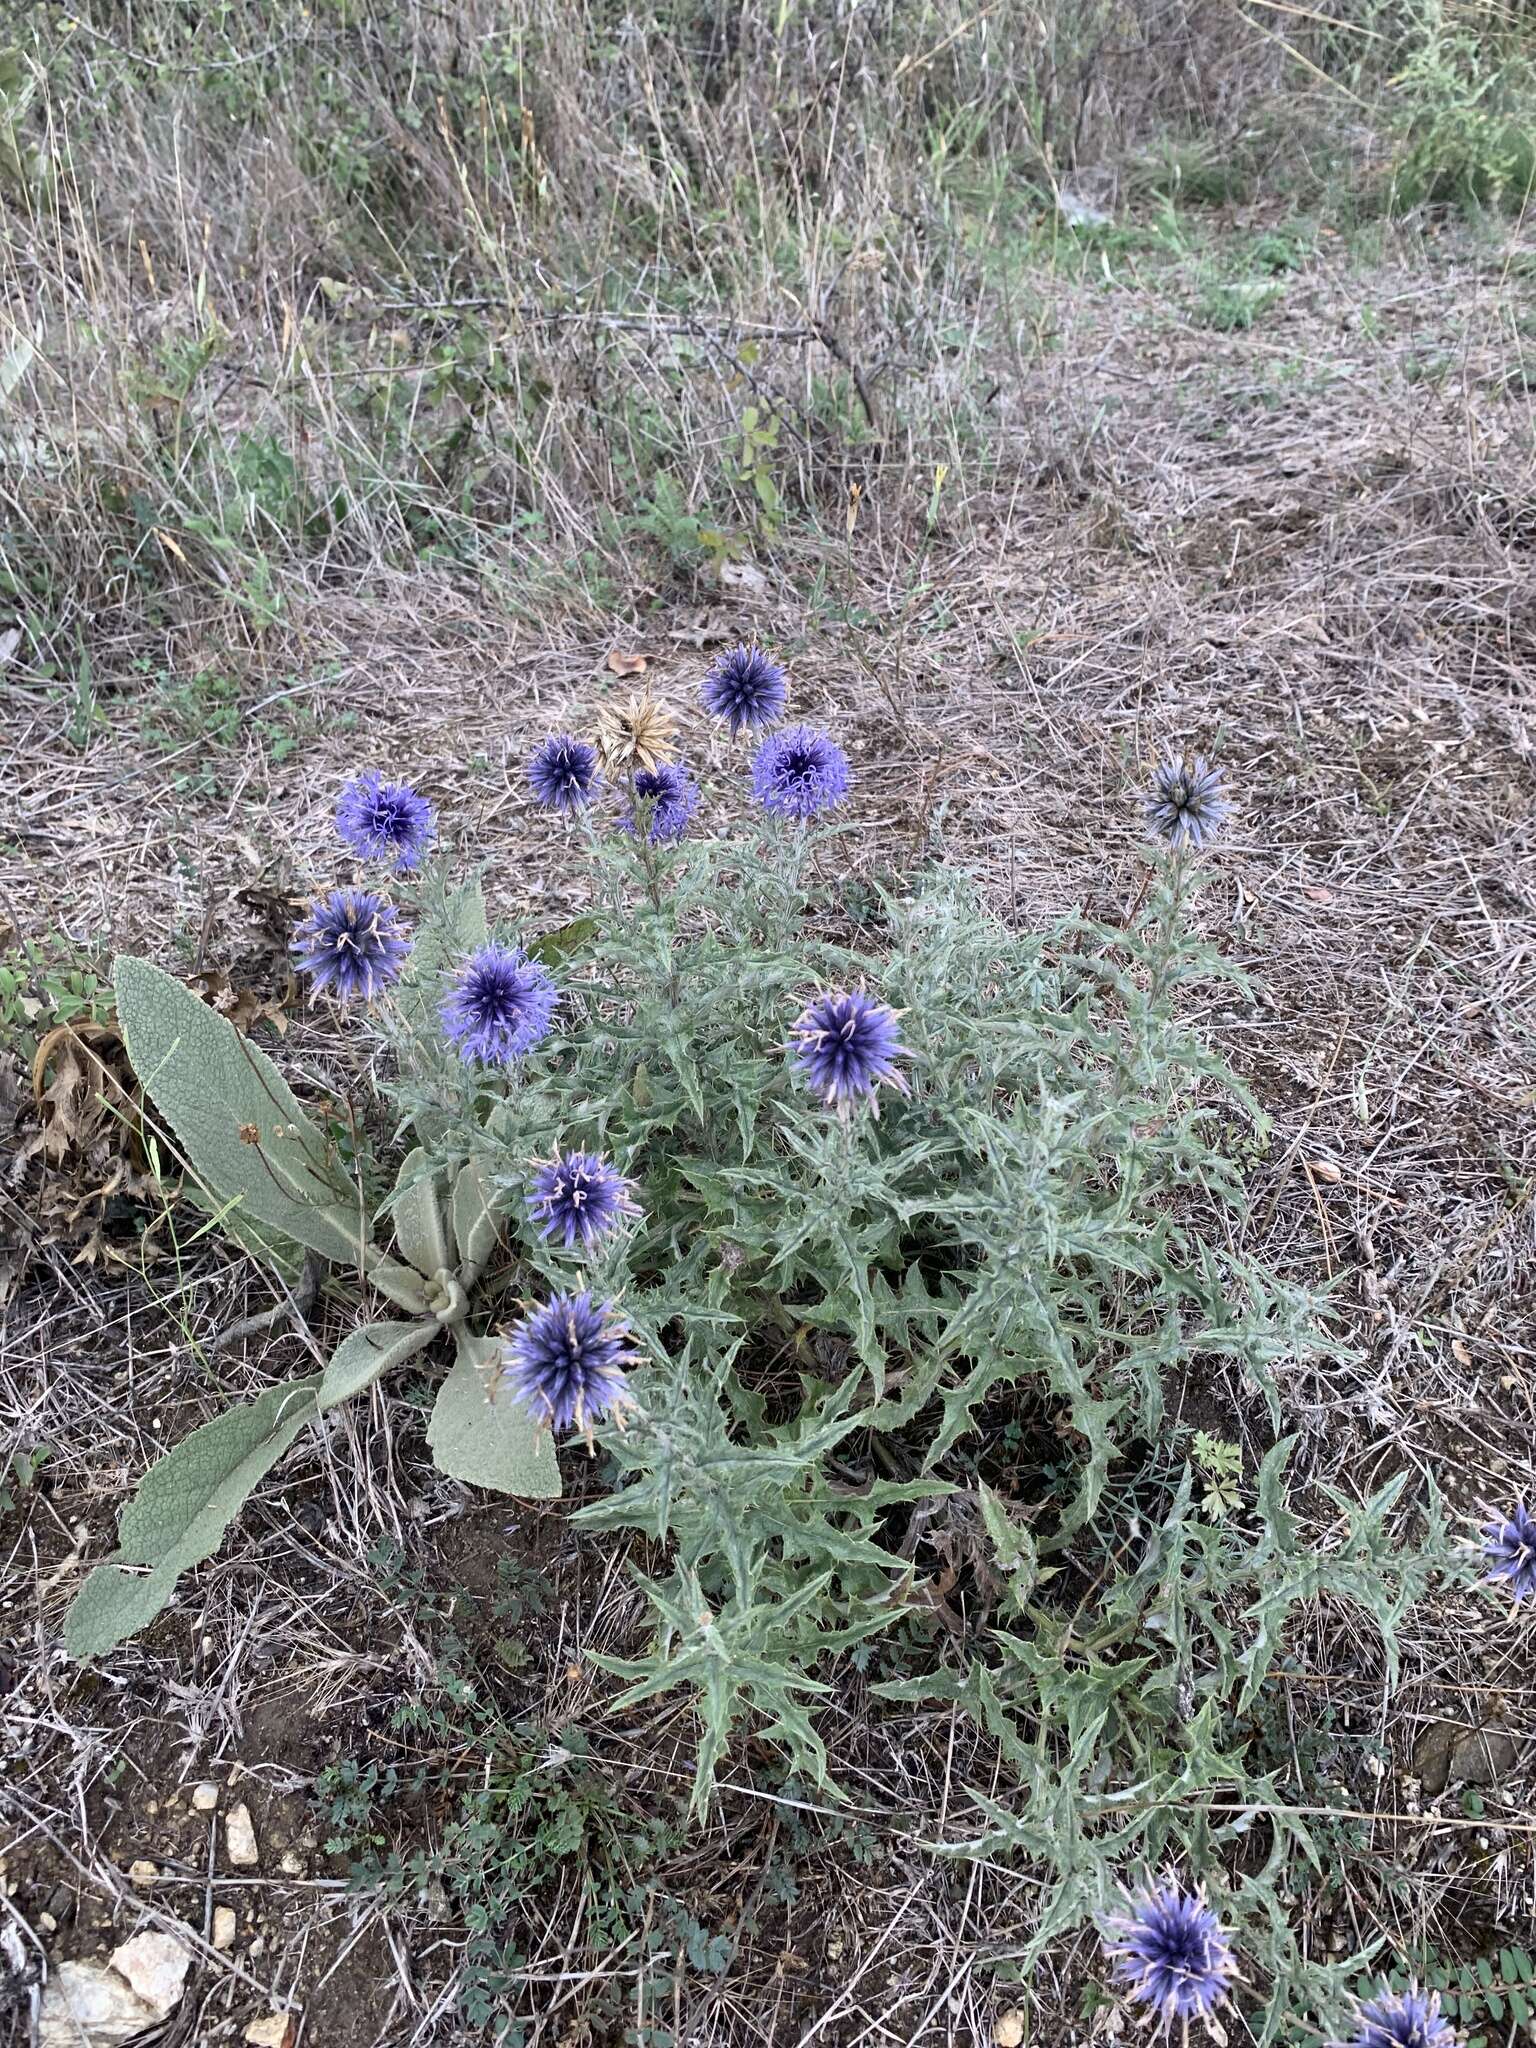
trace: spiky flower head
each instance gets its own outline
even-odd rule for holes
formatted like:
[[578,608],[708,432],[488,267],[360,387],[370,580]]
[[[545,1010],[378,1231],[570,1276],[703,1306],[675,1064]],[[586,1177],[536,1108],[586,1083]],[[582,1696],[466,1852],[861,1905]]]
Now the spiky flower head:
[[1452,2026],[1441,2016],[1439,1994],[1421,1991],[1411,1985],[1404,1993],[1383,1992],[1358,2006],[1358,2028],[1348,2048],[1455,2048],[1456,2036]]
[[1491,1521],[1484,1528],[1483,1556],[1487,1566],[1485,1578],[1488,1583],[1507,1585],[1517,1602],[1536,1593],[1536,1518],[1523,1503],[1516,1505],[1508,1518]]
[[757,800],[772,814],[804,821],[843,802],[849,789],[850,775],[847,757],[824,732],[801,724],[770,736],[759,749],[753,764],[753,789]]
[[825,993],[810,1004],[791,1028],[791,1048],[795,1064],[808,1086],[830,1106],[841,1110],[860,1097],[874,1102],[878,1086],[886,1082],[905,1095],[909,1089],[894,1063],[909,1052],[900,1042],[897,1013],[859,991]]
[[527,1053],[548,1034],[559,997],[548,973],[519,947],[491,943],[475,951],[461,967],[440,1009],[445,1031],[466,1063],[509,1065]]
[[785,669],[756,645],[740,644],[717,658],[705,676],[701,694],[706,709],[726,723],[733,737],[745,729],[775,725],[784,715],[788,698]]
[[536,1222],[542,1222],[541,1239],[560,1238],[568,1252],[579,1245],[583,1253],[620,1224],[623,1217],[639,1213],[631,1197],[631,1184],[601,1155],[583,1152],[562,1153],[537,1166],[528,1198],[528,1210]]
[[528,779],[540,804],[557,812],[573,814],[593,800],[599,785],[597,753],[590,744],[574,736],[562,734],[549,738],[534,752],[527,765]]
[[648,694],[632,696],[625,705],[605,706],[599,714],[597,730],[597,753],[606,773],[620,777],[634,771],[654,773],[672,756],[676,721],[672,712]]
[[403,783],[385,783],[377,772],[367,772],[357,777],[344,788],[334,818],[340,839],[362,860],[387,861],[398,874],[416,867],[435,836],[432,806],[412,787]]
[[610,1304],[596,1302],[589,1291],[555,1296],[545,1306],[531,1311],[512,1332],[503,1355],[503,1376],[514,1398],[556,1434],[576,1427],[590,1438],[591,1424],[605,1414],[634,1404],[624,1368],[636,1363],[629,1326]]
[[1231,806],[1224,792],[1222,773],[1201,757],[1185,755],[1166,758],[1156,770],[1151,789],[1143,794],[1142,803],[1153,830],[1175,851],[1188,845],[1201,850],[1230,815]]
[[396,980],[409,947],[399,927],[397,911],[376,893],[361,889],[339,889],[314,904],[308,916],[295,927],[291,948],[296,967],[341,1002],[372,1001],[378,992]]
[[1129,1999],[1153,2007],[1165,2031],[1175,2021],[1206,2020],[1227,1997],[1237,1969],[1229,1937],[1199,1889],[1187,1893],[1171,1882],[1124,1893],[1122,1910],[1104,1925],[1103,1949]]
[[638,828],[637,811],[641,803],[649,806],[649,826],[646,836],[652,844],[674,843],[683,836],[697,807],[699,790],[680,762],[664,763],[653,772],[638,771],[633,779],[637,805],[623,821],[624,830],[634,833]]

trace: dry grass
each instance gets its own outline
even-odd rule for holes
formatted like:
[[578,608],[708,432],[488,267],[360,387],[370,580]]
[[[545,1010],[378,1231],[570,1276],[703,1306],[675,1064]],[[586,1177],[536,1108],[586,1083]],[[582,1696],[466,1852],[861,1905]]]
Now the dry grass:
[[[1160,747],[1193,741],[1226,764],[1242,809],[1201,900],[1203,921],[1256,987],[1203,1021],[1275,1119],[1274,1144],[1254,1168],[1246,1245],[1282,1271],[1331,1282],[1350,1361],[1281,1382],[1314,1535],[1334,1526],[1321,1480],[1357,1498],[1406,1463],[1467,1514],[1536,1488],[1534,727],[1536,479],[1521,318],[1532,253],[1520,233],[1394,230],[1370,257],[1331,237],[1250,331],[1201,325],[1202,280],[1283,210],[1231,216],[1182,258],[1132,243],[1051,265],[984,198],[980,246],[949,245],[940,276],[921,254],[932,214],[892,229],[890,166],[867,165],[868,208],[828,247],[816,212],[783,224],[808,275],[741,274],[673,326],[652,276],[628,325],[586,317],[518,326],[511,385],[422,394],[433,323],[318,288],[315,182],[285,155],[194,162],[140,194],[129,173],[164,158],[159,131],[129,138],[40,285],[41,242],[12,238],[9,281],[44,320],[27,412],[66,454],[9,513],[53,578],[0,685],[0,910],[40,949],[136,950],[282,994],[267,905],[328,877],[333,794],[353,766],[386,760],[426,790],[503,907],[554,925],[581,906],[582,876],[519,782],[531,740],[593,711],[611,646],[638,649],[685,718],[712,648],[751,627],[789,653],[800,708],[832,723],[859,769],[848,866],[908,873],[932,857],[974,871],[1011,918],[1125,910],[1142,873],[1129,790]],[[584,1650],[633,1650],[644,1616],[616,1555],[547,1510],[509,1518],[432,1470],[409,1386],[380,1391],[298,1446],[161,1626],[90,1673],[62,1661],[60,1614],[146,1462],[231,1393],[297,1362],[352,1314],[340,1293],[282,1337],[216,1355],[218,1331],[267,1303],[263,1278],[177,1211],[157,1221],[153,1262],[75,1264],[52,1169],[34,1159],[0,1191],[0,1218],[29,1261],[0,1336],[0,1441],[54,1446],[43,1480],[2,1521],[5,1904],[27,1954],[85,1954],[147,1917],[207,1932],[225,1898],[243,1914],[235,1950],[209,1948],[167,2042],[217,2042],[285,1999],[304,2008],[307,2044],[463,2040],[451,1989],[463,1928],[348,1891],[309,1798],[316,1771],[342,1757],[481,1771],[481,1751],[391,1736],[390,1712],[429,1680],[436,1648],[415,1595],[380,1587],[377,1547],[396,1545],[437,1598],[488,1586],[498,1555],[522,1558],[557,1590],[526,1669],[503,1675],[505,1720],[584,1730],[624,1825],[680,1807],[692,1763],[686,1715],[616,1724]],[[569,1862],[528,1903],[520,2000],[530,2044],[618,2040],[642,2021],[686,2042],[977,2042],[1022,1995],[1006,1977],[1040,1906],[1031,1872],[933,1856],[976,1828],[967,1788],[995,1789],[997,1759],[959,1718],[879,1707],[845,1674],[823,1727],[853,1815],[767,1796],[746,1753],[713,1822],[670,1855],[664,1886],[706,1928],[744,1930],[722,1974],[684,1967],[651,1925],[595,1951]],[[1528,1633],[1471,1604],[1417,1618],[1395,1692],[1345,1616],[1317,1612],[1272,1711],[1342,1795],[1395,1882],[1364,1903],[1332,1891],[1309,1934],[1321,1954],[1381,1925],[1392,1948],[1533,1940]],[[668,416],[708,505],[746,380],[783,412],[786,525],[770,543],[729,498],[758,585],[597,522],[662,461],[633,421]],[[358,482],[386,440],[339,401],[392,356],[408,366],[413,458],[469,422],[474,533],[537,495],[544,523],[452,561],[424,556],[398,476]],[[359,510],[328,539],[243,527],[231,553],[173,522],[221,492],[208,451],[266,423],[315,463],[314,503],[353,435]],[[1477,1812],[1424,1788],[1425,1737],[1445,1722],[1509,1727],[1518,1751]],[[124,370],[238,303],[209,386],[181,403],[124,388]],[[226,1873],[185,1788],[237,1772],[264,1850],[257,1879]],[[581,175],[575,80],[545,76],[536,145],[564,199]],[[1027,1987],[1041,2039],[1083,2039],[1081,1939]],[[668,149],[631,156],[628,101],[595,126],[672,236]],[[1265,1431],[1251,1388],[1215,1381],[1189,1387],[1190,1418],[1256,1447]],[[294,1057],[366,1106],[347,1045],[296,1016]],[[401,146],[436,228],[461,202],[438,153]],[[711,162],[723,112],[655,77]],[[103,1245],[128,1253],[143,1215],[97,1207]],[[492,193],[529,186],[523,142],[503,142]],[[118,241],[129,214],[145,228],[147,297]],[[843,376],[838,432],[818,419],[817,376]],[[522,215],[495,230],[508,297]],[[280,606],[252,606],[255,560],[272,563]],[[774,328],[747,362],[727,317]],[[411,1807],[410,1839],[434,1840],[444,1814]],[[623,56],[640,101],[657,49]],[[350,243],[348,293],[380,287]],[[872,391],[879,437],[868,436],[851,362]],[[446,272],[416,303],[469,297]],[[788,1856],[799,1892],[764,1889]],[[880,264],[855,260],[879,220]],[[704,365],[676,373],[679,334]]]

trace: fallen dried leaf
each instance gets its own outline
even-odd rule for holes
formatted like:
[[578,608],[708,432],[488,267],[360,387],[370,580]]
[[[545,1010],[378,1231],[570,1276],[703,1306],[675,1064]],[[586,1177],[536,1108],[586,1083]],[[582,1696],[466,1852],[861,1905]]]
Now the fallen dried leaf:
[[611,673],[619,677],[645,674],[650,657],[637,653],[625,653],[613,648],[607,655],[606,666]]

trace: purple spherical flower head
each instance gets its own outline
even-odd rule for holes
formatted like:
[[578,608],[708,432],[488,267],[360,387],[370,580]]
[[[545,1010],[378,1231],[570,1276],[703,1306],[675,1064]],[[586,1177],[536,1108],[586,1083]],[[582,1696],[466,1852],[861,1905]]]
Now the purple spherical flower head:
[[844,801],[851,783],[847,757],[824,732],[804,725],[788,728],[764,741],[753,764],[753,787],[756,798],[770,813],[803,821]]
[[510,1335],[503,1358],[503,1375],[515,1399],[558,1434],[574,1427],[589,1435],[592,1422],[607,1412],[633,1403],[624,1368],[635,1363],[629,1326],[608,1303],[597,1303],[586,1290],[575,1294],[554,1296],[544,1307],[531,1311]]
[[1237,1969],[1227,1933],[1199,1890],[1187,1894],[1172,1883],[1125,1894],[1123,1910],[1105,1925],[1103,1947],[1130,1999],[1155,2008],[1165,2029],[1175,2020],[1208,2019],[1227,1995]]
[[809,1085],[829,1106],[840,1109],[860,1096],[873,1100],[880,1084],[888,1083],[905,1095],[908,1087],[893,1063],[909,1051],[900,1042],[896,1012],[860,992],[833,992],[819,997],[808,1006],[791,1029],[791,1047],[796,1065]]
[[431,805],[409,785],[385,783],[377,773],[369,771],[348,784],[341,795],[334,821],[341,840],[362,860],[388,861],[397,873],[408,871],[419,863],[435,835]]
[[1452,2026],[1441,2016],[1439,1995],[1411,1987],[1403,1993],[1384,1992],[1358,2006],[1358,2028],[1348,2048],[1455,2048],[1456,2036]]
[[639,1213],[630,1196],[631,1184],[600,1154],[578,1153],[557,1154],[552,1160],[537,1167],[527,1204],[534,1221],[542,1221],[541,1239],[561,1238],[567,1251],[578,1246],[585,1252],[605,1234],[617,1227],[623,1217]]
[[1482,1550],[1487,1567],[1485,1578],[1488,1583],[1506,1585],[1518,1601],[1536,1594],[1536,1519],[1523,1503],[1515,1507],[1508,1519],[1495,1520],[1485,1526]]
[[519,948],[490,944],[474,952],[460,970],[440,1009],[445,1031],[465,1062],[508,1065],[528,1052],[547,1035],[559,998],[553,982],[543,968]]
[[707,710],[724,721],[733,736],[748,728],[769,726],[778,722],[786,710],[788,696],[785,670],[759,647],[741,644],[719,657],[710,668],[702,686],[702,699]]
[[373,891],[342,888],[314,904],[307,918],[296,925],[291,948],[297,969],[312,978],[317,987],[335,995],[339,1001],[369,1000],[397,978],[409,946],[399,927],[396,910]]
[[[633,778],[636,798],[649,804],[650,820],[647,838],[653,844],[674,843],[683,836],[697,807],[698,789],[681,763],[660,763],[654,772],[639,770]],[[622,821],[624,830],[633,833],[637,828],[637,818],[633,811]]]
[[527,771],[529,781],[540,804],[559,813],[574,813],[593,800],[599,785],[597,752],[590,744],[570,735],[557,735],[543,742],[529,760]]
[[1200,850],[1228,818],[1231,807],[1224,793],[1221,772],[1199,756],[1170,757],[1158,766],[1151,789],[1142,796],[1142,803],[1154,832],[1176,851],[1188,845]]

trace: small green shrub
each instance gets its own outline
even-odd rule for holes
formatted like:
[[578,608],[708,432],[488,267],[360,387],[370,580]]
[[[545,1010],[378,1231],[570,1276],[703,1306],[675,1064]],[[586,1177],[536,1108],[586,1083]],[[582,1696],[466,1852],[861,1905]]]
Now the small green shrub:
[[1497,30],[1490,18],[1475,25],[1449,15],[1442,0],[1416,0],[1404,62],[1392,82],[1402,143],[1393,178],[1393,202],[1403,208],[1434,200],[1464,206],[1524,206],[1536,177],[1536,72],[1521,37]]
[[[616,1712],[678,1692],[697,1724],[694,1811],[709,1808],[722,1761],[749,1736],[825,1799],[840,1799],[817,1714],[851,1667],[883,1702],[936,1702],[975,1718],[1014,1784],[969,1795],[983,1829],[949,1854],[1028,1857],[1048,1881],[1030,1957],[1066,1928],[1102,1913],[1132,1870],[1169,1867],[1202,1877],[1245,1955],[1261,2039],[1298,2006],[1333,2010],[1359,1958],[1312,1961],[1286,1907],[1326,1864],[1310,1807],[1331,1802],[1250,1753],[1251,1723],[1294,1616],[1318,1600],[1349,1603],[1375,1629],[1390,1678],[1397,1625],[1452,1554],[1433,1494],[1415,1540],[1399,1476],[1363,1505],[1323,1488],[1338,1532],[1325,1550],[1308,1545],[1287,1499],[1279,1366],[1329,1347],[1320,1302],[1242,1253],[1243,1166],[1264,1119],[1183,1014],[1233,970],[1190,927],[1199,865],[1186,850],[1158,857],[1126,927],[1069,918],[1040,933],[1011,930],[960,875],[933,869],[910,892],[825,885],[836,830],[770,814],[731,836],[689,836],[699,796],[685,777],[647,787],[633,761],[667,749],[667,720],[644,703],[604,707],[598,727],[635,830],[594,796],[592,750],[552,741],[534,764],[536,789],[580,810],[570,855],[590,865],[591,909],[574,925],[489,939],[480,891],[430,864],[395,887],[416,929],[402,978],[372,1016],[389,1054],[387,1089],[412,1140],[385,1204],[397,1248],[375,1238],[366,1160],[356,1176],[271,1063],[178,983],[145,961],[118,961],[116,998],[134,1067],[231,1232],[288,1271],[303,1253],[333,1261],[405,1314],[347,1336],[321,1374],[279,1384],[203,1427],[152,1470],[123,1518],[118,1560],[91,1573],[70,1617],[70,1646],[97,1655],[154,1615],[302,1427],[448,1335],[455,1355],[433,1405],[427,1442],[450,1476],[522,1496],[560,1493],[559,1461],[537,1400],[602,1444],[605,1482],[576,1515],[584,1530],[641,1537],[650,1640],[594,1660],[620,1680]],[[343,892],[316,909],[329,951],[306,955],[329,987],[378,993],[399,971],[392,907]],[[1170,1397],[1193,1380],[1267,1408],[1269,1437],[1249,1490],[1234,1444],[1169,1434]],[[503,1811],[537,1799],[526,1855],[565,1855],[601,1820],[579,1788],[530,1765],[498,1788]],[[590,1231],[550,1237],[536,1199],[553,1154],[581,1154],[609,1191]],[[925,1529],[937,1521],[968,1579],[974,1627],[947,1653],[933,1641]],[[887,1050],[851,1093],[824,1102],[806,1083],[855,1027]],[[463,1869],[497,1847],[474,1813],[453,1840]],[[830,1037],[806,1022],[815,991],[847,991]],[[847,764],[821,741],[818,802],[835,802]],[[616,1170],[636,1192],[636,1214],[614,1206]],[[376,953],[381,982],[352,978]]]

